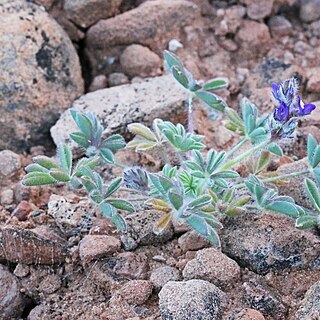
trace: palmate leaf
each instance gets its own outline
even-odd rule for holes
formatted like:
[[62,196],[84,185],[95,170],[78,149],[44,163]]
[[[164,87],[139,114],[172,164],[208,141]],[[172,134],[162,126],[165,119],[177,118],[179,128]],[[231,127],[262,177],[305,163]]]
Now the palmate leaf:
[[86,140],[92,140],[93,126],[91,121],[89,117],[85,114],[81,112],[71,108],[70,113],[76,124],[80,130],[83,135],[88,139]]
[[120,150],[120,149],[124,148],[126,144],[124,139],[121,135],[117,134],[114,134],[105,139],[102,143],[101,148],[106,148],[112,151]]
[[124,232],[126,231],[126,223],[124,218],[119,214],[117,212],[112,206],[106,203],[101,203],[99,206],[100,210],[101,210],[103,215],[108,218],[115,224],[118,229]]
[[275,201],[277,200],[273,201],[264,208],[277,212],[281,213],[294,218],[298,218],[300,214],[300,212],[295,204],[290,202],[280,201]]

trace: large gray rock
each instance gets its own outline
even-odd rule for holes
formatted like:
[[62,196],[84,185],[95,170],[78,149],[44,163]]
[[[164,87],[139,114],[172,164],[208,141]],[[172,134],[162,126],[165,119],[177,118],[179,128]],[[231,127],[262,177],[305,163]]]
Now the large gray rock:
[[1,265],[0,266],[0,312],[2,320],[8,320],[20,318],[21,315],[25,306],[25,302],[24,302],[22,294],[20,292],[20,285],[18,280],[13,274],[9,272],[7,268]]
[[171,281],[164,285],[159,294],[159,304],[162,320],[184,320],[188,319],[215,320],[221,319],[221,314],[226,303],[226,295],[214,285],[209,282],[202,280],[191,280],[184,282]]
[[42,8],[23,0],[2,0],[0,4],[0,108],[1,115],[0,120],[0,150],[9,148],[15,150],[26,149],[36,143],[44,143],[43,139],[48,136],[50,126],[57,120],[59,113],[69,107],[71,102],[83,92],[83,83],[79,59],[71,41],[62,29]]
[[314,21],[320,18],[320,0],[300,0],[300,19],[304,22],[309,22]]
[[[186,94],[180,85],[169,75],[147,79],[143,82],[109,88],[86,94],[74,102],[72,107],[78,110],[94,113],[98,119],[102,121],[105,127],[105,134],[110,134],[114,132],[124,132],[127,124],[140,121],[147,124],[151,124],[152,120],[156,118],[171,119],[178,114],[181,120],[181,112],[185,112],[185,104]],[[51,134],[53,139],[56,144],[69,141],[69,133],[78,130],[68,110],[62,114],[58,122],[51,129]]]

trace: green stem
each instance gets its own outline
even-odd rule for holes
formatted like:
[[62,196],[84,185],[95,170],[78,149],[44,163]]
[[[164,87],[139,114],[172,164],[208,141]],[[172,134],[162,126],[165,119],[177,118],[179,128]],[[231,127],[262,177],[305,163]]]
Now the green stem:
[[250,149],[231,160],[229,161],[223,166],[219,168],[218,169],[215,173],[216,173],[227,170],[237,164],[243,160],[247,158],[253,153],[267,146],[270,142],[271,141],[265,141],[255,146],[251,149]]
[[[261,181],[266,183],[271,182],[275,182],[277,181],[286,179],[298,176],[303,175],[310,173],[310,170],[303,170],[303,171],[288,173],[290,174],[285,174],[272,177],[261,179]],[[236,189],[240,189],[244,187],[246,186],[244,185],[246,184],[242,183],[235,186]]]
[[244,145],[249,139],[245,137],[243,138],[239,141],[238,142],[227,154],[226,159],[230,158],[231,156],[232,155]]

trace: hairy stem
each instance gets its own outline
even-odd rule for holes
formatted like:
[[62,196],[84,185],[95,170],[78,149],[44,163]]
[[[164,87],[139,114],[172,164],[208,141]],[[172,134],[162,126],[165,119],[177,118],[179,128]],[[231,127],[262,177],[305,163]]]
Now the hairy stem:
[[270,142],[271,141],[265,141],[244,152],[238,156],[233,159],[229,161],[224,165],[217,170],[216,172],[219,172],[227,170],[244,160],[250,156],[255,152],[257,152],[266,147]]
[[[276,176],[267,178],[261,179],[261,181],[266,183],[271,182],[275,182],[281,180],[282,180],[299,176],[309,174],[310,172],[310,170],[302,170],[304,171],[294,172],[290,173]],[[245,184],[243,183],[239,183],[241,184],[235,185],[236,190],[237,189],[240,189],[245,187]]]
[[248,138],[242,138],[227,154],[226,157],[226,159],[230,158],[233,154],[243,146],[248,140]]
[[189,93],[188,96],[188,131],[191,133],[195,132],[194,131],[194,127],[193,110],[193,97],[191,93]]

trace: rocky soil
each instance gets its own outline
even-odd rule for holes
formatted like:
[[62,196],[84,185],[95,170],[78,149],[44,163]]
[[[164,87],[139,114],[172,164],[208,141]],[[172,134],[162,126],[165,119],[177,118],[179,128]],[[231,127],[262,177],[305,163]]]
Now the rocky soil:
[[[245,95],[256,103],[261,112],[271,112],[273,108],[270,93],[270,84],[295,75],[301,83],[303,98],[320,106],[320,90],[320,0],[235,0],[229,1],[189,0],[0,0],[0,303],[0,319],[105,320],[143,319],[190,320],[222,319],[227,320],[305,320],[320,319],[320,234],[318,230],[300,231],[294,228],[294,221],[284,216],[262,212],[253,215],[226,219],[221,234],[221,248],[216,248],[183,226],[171,226],[164,234],[154,235],[152,227],[161,214],[157,211],[140,209],[128,217],[128,233],[121,234],[90,204],[82,193],[74,193],[63,185],[27,188],[19,184],[26,165],[38,154],[54,154],[56,144],[68,140],[67,133],[72,130],[73,124],[67,110],[71,106],[81,110],[93,111],[103,123],[107,134],[118,132],[129,138],[125,125],[139,120],[149,125],[155,117],[186,123],[184,91],[163,70],[161,53],[165,48],[175,51],[198,80],[207,80],[218,75],[230,78],[230,87],[220,93],[232,108],[237,109],[239,100]],[[274,161],[271,170],[292,171],[304,166],[306,135],[311,133],[320,140],[320,112],[318,107],[312,116],[304,119],[293,142],[284,146],[287,155]],[[237,138],[224,128],[224,120],[199,104],[196,116],[197,132],[206,136],[206,145],[219,150],[229,147]],[[144,166],[151,171],[159,170],[163,164],[156,154],[136,154],[127,150],[117,153],[121,163]],[[289,185],[281,186],[280,190],[294,197],[298,203],[306,204],[299,179],[292,179]],[[106,179],[121,174],[121,170],[108,168],[101,170]]]

